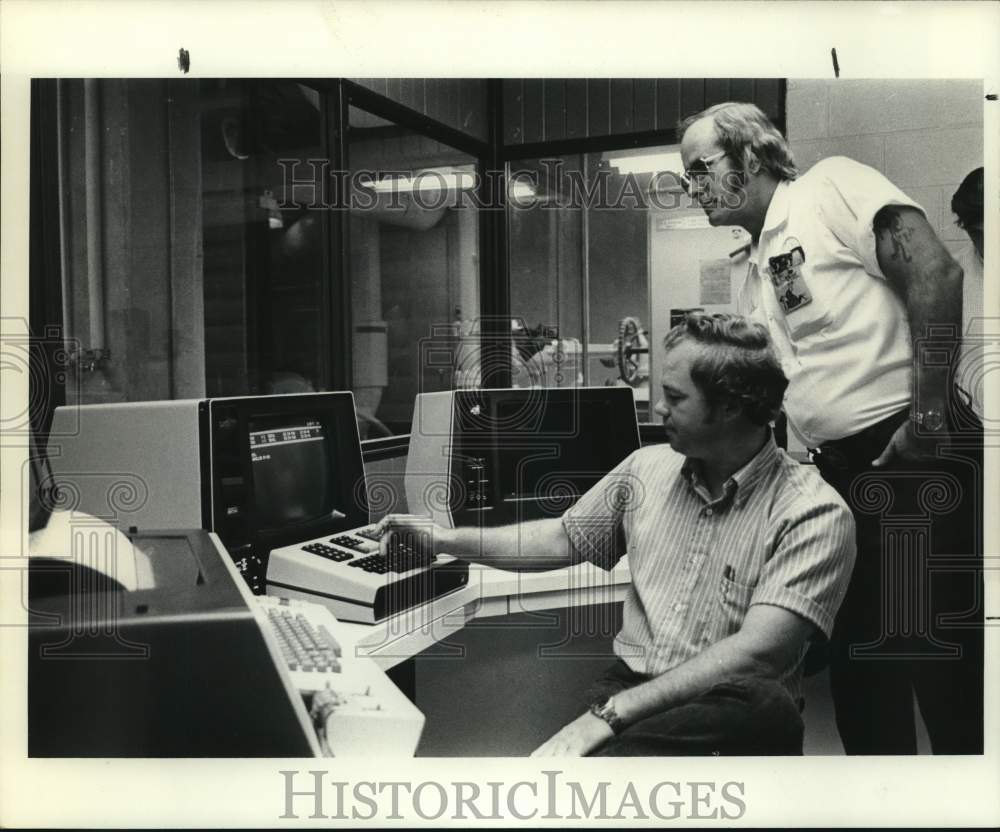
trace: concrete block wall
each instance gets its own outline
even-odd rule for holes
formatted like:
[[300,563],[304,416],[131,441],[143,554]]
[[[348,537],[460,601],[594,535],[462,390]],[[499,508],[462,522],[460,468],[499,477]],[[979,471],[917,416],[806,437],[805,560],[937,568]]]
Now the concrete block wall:
[[951,196],[967,173],[983,164],[983,82],[975,80],[857,80],[788,80],[786,108],[787,135],[800,170],[805,171],[821,158],[841,154],[878,169],[924,208],[931,223],[947,246],[954,251],[968,243],[968,237],[955,225],[950,206]]

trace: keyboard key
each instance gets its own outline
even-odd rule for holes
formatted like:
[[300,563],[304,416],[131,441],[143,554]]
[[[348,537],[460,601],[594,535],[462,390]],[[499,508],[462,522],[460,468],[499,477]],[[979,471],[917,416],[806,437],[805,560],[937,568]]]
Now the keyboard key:
[[371,541],[367,542],[359,537],[355,537],[350,535],[342,535],[330,539],[330,543],[346,548],[362,552],[371,551],[372,545]]
[[351,559],[355,556],[350,552],[320,543],[312,543],[301,547],[303,551],[326,558],[335,562],[343,562]]

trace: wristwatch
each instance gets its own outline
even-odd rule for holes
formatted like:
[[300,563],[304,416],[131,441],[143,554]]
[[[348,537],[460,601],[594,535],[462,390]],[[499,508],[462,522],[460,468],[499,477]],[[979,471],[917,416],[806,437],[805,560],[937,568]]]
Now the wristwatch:
[[939,431],[944,427],[945,421],[944,415],[940,410],[931,409],[926,411],[920,411],[914,412],[911,416],[911,421],[925,430],[931,432],[935,432]]
[[601,719],[605,721],[616,735],[620,733],[626,726],[615,710],[613,696],[609,696],[603,703],[593,703],[590,707],[590,712]]

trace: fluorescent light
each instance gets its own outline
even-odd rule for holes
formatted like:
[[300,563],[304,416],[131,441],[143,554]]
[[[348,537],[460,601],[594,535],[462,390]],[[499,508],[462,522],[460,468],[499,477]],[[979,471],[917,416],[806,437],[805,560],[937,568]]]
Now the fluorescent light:
[[522,199],[535,196],[536,192],[533,186],[526,182],[516,180],[512,182],[508,182],[508,196],[517,199]]
[[[383,179],[365,181],[361,183],[364,187],[370,188],[377,193],[401,193],[418,191],[422,193],[445,191],[460,191],[469,190],[475,187],[477,180],[475,171],[450,168],[434,168],[417,172],[411,177],[390,176]],[[516,180],[508,183],[508,196],[522,199],[536,195],[534,187],[527,182]]]
[[655,152],[640,154],[624,154],[606,158],[607,162],[618,170],[621,175],[647,173],[673,172],[678,174],[685,169],[679,152]]
[[459,171],[449,168],[429,169],[415,173],[412,177],[391,177],[363,183],[366,187],[371,187],[376,193],[397,192],[437,192],[443,190],[465,190],[473,187],[475,183],[475,174],[471,171]]

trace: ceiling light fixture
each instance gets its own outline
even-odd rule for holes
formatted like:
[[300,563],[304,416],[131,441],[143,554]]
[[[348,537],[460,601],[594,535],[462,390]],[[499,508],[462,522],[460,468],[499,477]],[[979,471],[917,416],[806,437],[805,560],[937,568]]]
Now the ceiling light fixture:
[[[362,186],[373,189],[376,193],[411,193],[415,191],[426,193],[443,191],[458,191],[471,190],[476,186],[477,178],[474,171],[451,168],[433,168],[415,172],[411,177],[390,176],[380,179],[361,182]],[[534,187],[526,182],[515,180],[508,183],[508,196],[521,199],[534,196],[536,192]]]
[[685,169],[679,152],[648,152],[646,153],[613,155],[607,153],[605,158],[609,165],[617,169],[620,175],[634,174],[670,172],[678,174]]

